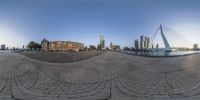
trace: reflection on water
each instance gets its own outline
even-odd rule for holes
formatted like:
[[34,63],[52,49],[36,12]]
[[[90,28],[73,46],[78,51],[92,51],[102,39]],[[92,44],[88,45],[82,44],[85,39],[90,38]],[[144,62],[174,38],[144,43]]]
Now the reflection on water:
[[[133,55],[143,56],[158,57],[169,57],[178,56],[182,56],[187,55],[200,53],[200,51],[179,51],[165,52],[141,52],[127,51],[118,51],[120,52]],[[5,50],[1,51],[0,49],[0,53],[12,52],[12,50]]]
[[0,53],[12,52],[12,50],[0,50]]
[[134,55],[145,56],[160,57],[165,57],[180,56],[193,54],[200,53],[200,51],[179,51],[165,52],[141,52],[127,51],[120,51],[120,52]]

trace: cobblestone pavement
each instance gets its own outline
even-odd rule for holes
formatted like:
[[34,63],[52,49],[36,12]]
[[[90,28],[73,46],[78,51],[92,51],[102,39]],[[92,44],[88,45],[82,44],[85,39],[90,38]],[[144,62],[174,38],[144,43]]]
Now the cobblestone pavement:
[[168,58],[158,58],[142,57],[130,55],[114,52],[107,52],[103,54],[89,59],[76,62],[66,63],[51,63],[39,61],[32,59],[16,53],[0,53],[0,100],[200,100],[200,56],[199,54],[187,56]]

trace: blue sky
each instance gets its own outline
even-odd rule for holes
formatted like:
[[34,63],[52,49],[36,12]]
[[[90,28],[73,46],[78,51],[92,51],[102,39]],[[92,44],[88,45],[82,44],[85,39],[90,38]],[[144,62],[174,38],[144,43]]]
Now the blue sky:
[[86,46],[91,44],[96,45],[99,43],[99,35],[104,35],[105,37],[107,47],[110,42],[124,46],[133,46],[134,40],[141,35],[151,36],[159,26],[161,24],[169,27],[179,32],[185,37],[192,43],[200,43],[198,39],[200,36],[200,5],[200,0],[0,0],[0,44],[5,43],[10,47],[15,46],[20,47],[27,44],[31,40],[40,42],[43,38],[47,38],[49,40],[67,40],[83,42]]

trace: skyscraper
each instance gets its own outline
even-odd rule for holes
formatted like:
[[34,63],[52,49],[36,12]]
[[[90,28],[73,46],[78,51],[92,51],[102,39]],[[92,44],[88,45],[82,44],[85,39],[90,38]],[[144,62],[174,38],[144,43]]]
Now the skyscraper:
[[137,38],[134,42],[135,48],[135,50],[139,50],[139,42]]
[[25,48],[24,44],[22,47],[23,51]]
[[101,49],[105,49],[105,43],[104,36],[102,35],[100,35],[100,47]]
[[113,43],[111,41],[110,45],[110,49],[112,47]]
[[143,50],[149,48],[149,44],[150,40],[147,36],[142,35],[141,37],[140,35],[140,49]]
[[193,46],[193,50],[198,50],[199,48],[198,49],[198,44],[194,44]]
[[5,50],[6,49],[5,44],[2,44],[1,46],[1,50]]

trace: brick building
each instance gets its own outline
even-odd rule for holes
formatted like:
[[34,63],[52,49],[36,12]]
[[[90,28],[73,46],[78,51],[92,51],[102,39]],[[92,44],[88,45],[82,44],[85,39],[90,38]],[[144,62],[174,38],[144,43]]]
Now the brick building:
[[45,39],[44,38],[42,42],[41,43],[43,52],[44,51],[77,51],[84,50],[84,44],[83,43],[68,41],[49,41]]

